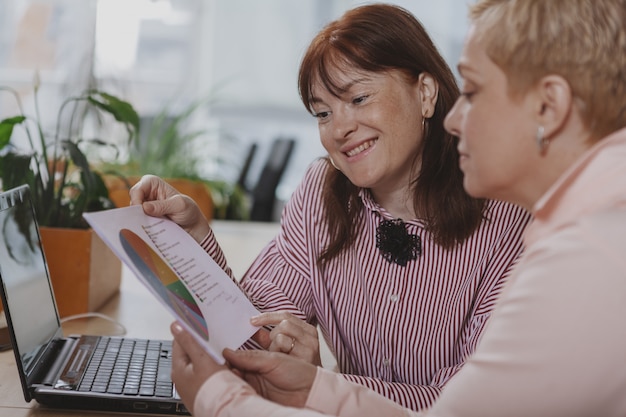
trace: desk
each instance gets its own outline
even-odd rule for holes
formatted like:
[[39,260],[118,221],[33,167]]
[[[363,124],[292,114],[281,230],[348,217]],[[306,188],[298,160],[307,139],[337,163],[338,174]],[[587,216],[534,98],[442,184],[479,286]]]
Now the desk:
[[[130,337],[170,339],[169,325],[172,321],[172,316],[154,297],[126,267],[123,272],[120,290],[99,312],[114,319],[126,328],[126,335]],[[272,223],[213,221],[212,226],[216,237],[221,246],[236,277],[240,278],[259,252],[277,234],[278,224]],[[53,417],[70,416],[83,417],[102,416],[104,413],[58,410],[52,410],[41,407],[34,401],[27,404],[24,400],[13,353],[13,351],[0,352],[0,417],[35,417],[40,416]],[[66,333],[116,334],[121,329],[117,325],[99,318],[91,318],[64,323],[63,328]]]

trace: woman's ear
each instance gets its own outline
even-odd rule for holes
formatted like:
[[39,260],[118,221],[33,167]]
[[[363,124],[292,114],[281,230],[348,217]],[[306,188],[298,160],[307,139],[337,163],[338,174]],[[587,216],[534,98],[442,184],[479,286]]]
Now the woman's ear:
[[429,74],[424,72],[419,75],[418,83],[417,83],[421,100],[422,112],[422,116],[425,118],[430,118],[434,113],[438,95],[438,82]]
[[537,100],[535,110],[539,125],[543,126],[545,137],[549,138],[562,129],[571,113],[572,109],[573,99],[571,88],[568,82],[562,77],[558,75],[549,75],[542,78],[538,83],[536,88],[537,94]]

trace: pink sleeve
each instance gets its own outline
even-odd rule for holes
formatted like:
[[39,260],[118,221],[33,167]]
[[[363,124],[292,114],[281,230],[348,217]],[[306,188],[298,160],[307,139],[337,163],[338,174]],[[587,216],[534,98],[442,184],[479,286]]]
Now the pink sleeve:
[[323,417],[317,412],[305,409],[296,409],[282,406],[264,399],[256,394],[254,390],[249,385],[229,371],[220,371],[206,381],[197,394],[194,404],[194,417],[239,417],[246,416],[263,417],[267,416],[278,417]]
[[362,385],[350,382],[341,375],[319,367],[305,407],[330,415],[345,417],[380,416],[391,417],[423,416],[424,415],[405,408],[385,397]]

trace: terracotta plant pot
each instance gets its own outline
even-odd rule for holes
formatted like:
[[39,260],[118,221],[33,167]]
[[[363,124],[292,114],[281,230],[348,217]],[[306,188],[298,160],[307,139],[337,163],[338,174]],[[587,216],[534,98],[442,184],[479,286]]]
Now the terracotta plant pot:
[[40,227],[43,248],[48,265],[58,310],[61,317],[95,311],[102,307],[110,298],[118,292],[120,286],[122,270],[121,261],[91,229],[82,230],[78,229]]

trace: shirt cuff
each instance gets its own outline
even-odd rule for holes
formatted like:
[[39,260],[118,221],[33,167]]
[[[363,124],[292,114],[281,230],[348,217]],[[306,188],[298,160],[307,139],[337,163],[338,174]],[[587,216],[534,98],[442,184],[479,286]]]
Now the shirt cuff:
[[228,370],[223,370],[216,373],[206,380],[199,390],[194,401],[194,414],[200,416],[216,416],[238,397],[249,395],[254,395],[255,391],[244,381]]
[[285,407],[267,400],[257,395],[253,388],[244,381],[228,370],[224,370],[216,373],[203,384],[197,394],[194,404],[194,416],[229,417],[253,416],[257,417],[323,417],[315,411]]
[[360,417],[365,414],[370,415],[400,416],[419,415],[380,395],[364,386],[350,382],[341,375],[318,366],[315,379],[305,406],[306,407],[328,415],[347,417]]
[[210,246],[211,241],[210,241],[213,236],[212,232],[210,231],[209,231],[200,242],[200,246],[207,251]]

